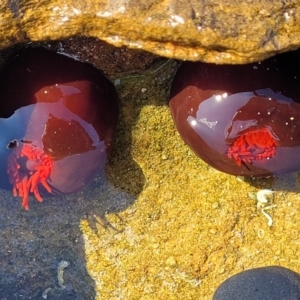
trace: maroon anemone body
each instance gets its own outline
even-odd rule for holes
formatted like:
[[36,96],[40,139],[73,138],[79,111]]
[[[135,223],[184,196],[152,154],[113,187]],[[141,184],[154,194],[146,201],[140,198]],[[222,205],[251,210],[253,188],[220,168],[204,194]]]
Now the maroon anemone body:
[[174,80],[171,91],[170,109],[177,128],[182,138],[200,158],[217,169],[230,174],[250,176],[265,176],[295,171],[300,169],[300,57],[299,52],[285,53],[262,62],[244,65],[216,65],[212,64],[185,62],[178,71]]
[[103,169],[116,125],[118,116],[118,106],[116,93],[112,84],[93,66],[75,61],[67,57],[39,48],[23,50],[11,56],[0,71],[0,99],[1,103],[0,120],[0,169],[2,173],[0,183],[1,188],[13,189],[14,194],[23,198],[23,206],[28,210],[28,196],[32,193],[38,201],[43,201],[40,193],[58,195],[71,193],[79,190],[92,181]]

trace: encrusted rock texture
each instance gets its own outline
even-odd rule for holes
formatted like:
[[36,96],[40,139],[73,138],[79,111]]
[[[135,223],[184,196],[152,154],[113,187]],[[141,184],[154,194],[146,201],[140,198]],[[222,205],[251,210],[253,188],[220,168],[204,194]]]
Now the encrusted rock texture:
[[82,1],[68,0],[64,1],[52,0],[43,1],[35,0],[3,0],[0,4],[0,48],[5,48],[17,43],[24,42],[66,39],[73,36],[85,36],[96,37],[113,45],[145,50],[161,56],[185,60],[235,64],[259,61],[278,53],[298,48],[300,44],[300,0],[263,1],[259,0],[204,0],[198,1],[176,0],[166,0],[162,1],[152,0],[88,0]]

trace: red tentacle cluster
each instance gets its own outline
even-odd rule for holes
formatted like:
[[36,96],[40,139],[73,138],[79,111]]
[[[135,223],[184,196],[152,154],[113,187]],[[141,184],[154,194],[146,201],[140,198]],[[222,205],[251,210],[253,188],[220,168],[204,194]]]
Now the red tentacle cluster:
[[[16,148],[13,152],[8,158],[8,168],[7,173],[8,173],[10,182],[13,186],[13,195],[23,197],[22,205],[27,211],[29,208],[28,203],[28,199],[29,193],[33,193],[38,201],[42,202],[43,200],[39,192],[38,185],[41,184],[47,191],[47,192],[51,193],[51,189],[47,182],[52,170],[53,163],[52,158],[42,152],[37,148],[31,145],[26,144],[19,148]],[[24,167],[21,167],[20,162],[20,158],[25,158],[28,163],[34,165],[34,170],[28,169],[24,170]]]
[[276,151],[276,147],[278,143],[271,134],[267,128],[262,128],[260,129],[252,130],[238,137],[227,150],[227,156],[235,160],[239,167],[242,163],[251,163],[255,160],[269,159],[274,156]]

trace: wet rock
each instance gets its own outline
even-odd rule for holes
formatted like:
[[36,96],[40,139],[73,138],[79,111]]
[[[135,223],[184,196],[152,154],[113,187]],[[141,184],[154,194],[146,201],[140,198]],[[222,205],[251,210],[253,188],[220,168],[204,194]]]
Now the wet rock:
[[289,299],[293,300],[300,299],[300,275],[286,268],[275,266],[258,268],[242,272],[228,279],[218,287],[213,297],[213,300],[255,300],[259,299],[270,300],[276,300]]
[[300,6],[298,0],[272,1],[249,0],[241,2],[237,0],[188,1],[184,0],[166,0],[162,2],[151,0],[141,0],[118,1],[114,0],[60,1],[51,0],[47,1],[5,0],[0,5],[0,48],[5,48],[17,43],[24,42],[66,39],[73,36],[93,36],[116,46],[126,46],[130,48],[141,49],[163,56],[172,58],[219,63],[243,63],[261,60],[280,52],[296,49],[300,44]]

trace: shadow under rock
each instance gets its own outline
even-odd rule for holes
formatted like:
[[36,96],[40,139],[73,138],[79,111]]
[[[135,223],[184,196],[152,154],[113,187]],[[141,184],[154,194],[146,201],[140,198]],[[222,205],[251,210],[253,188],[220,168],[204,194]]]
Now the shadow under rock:
[[96,216],[104,220],[106,212],[116,212],[122,210],[131,205],[134,201],[133,197],[112,187],[102,176],[82,191],[72,195],[60,197],[45,197],[43,203],[39,203],[31,197],[29,211],[25,211],[21,205],[21,199],[12,197],[11,192],[0,190],[1,211],[0,220],[0,300],[29,299],[76,299],[81,300],[95,299],[95,285],[93,279],[89,276],[86,266],[84,243],[83,237],[79,226],[82,219],[94,220]]

